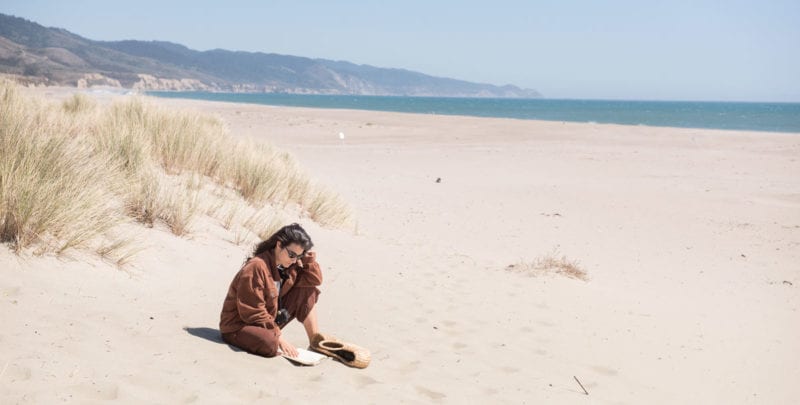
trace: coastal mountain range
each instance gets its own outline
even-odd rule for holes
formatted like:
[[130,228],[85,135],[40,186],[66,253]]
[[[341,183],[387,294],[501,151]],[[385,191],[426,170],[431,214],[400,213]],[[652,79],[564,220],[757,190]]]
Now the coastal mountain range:
[[262,93],[383,95],[414,96],[540,98],[538,91],[510,85],[499,86],[438,77],[402,69],[382,68],[345,62],[269,53],[233,51],[220,49],[198,51],[179,44],[160,41],[94,41],[59,28],[51,28],[17,17],[0,14],[0,73],[25,83],[85,87],[100,85],[143,90],[239,92]]

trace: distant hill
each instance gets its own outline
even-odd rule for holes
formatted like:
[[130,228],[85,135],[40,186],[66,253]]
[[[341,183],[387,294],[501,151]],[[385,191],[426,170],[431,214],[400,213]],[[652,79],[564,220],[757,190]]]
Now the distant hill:
[[345,62],[285,55],[222,50],[196,51],[179,44],[159,41],[139,41],[131,40],[107,42],[90,40],[60,28],[48,28],[21,18],[0,14],[0,73],[17,76],[18,80],[36,83],[78,86],[106,85],[145,90],[269,92],[308,94],[404,95],[415,96],[496,97],[536,98],[541,96],[536,90],[524,89],[511,85],[499,86],[431,76],[409,70],[382,68]]

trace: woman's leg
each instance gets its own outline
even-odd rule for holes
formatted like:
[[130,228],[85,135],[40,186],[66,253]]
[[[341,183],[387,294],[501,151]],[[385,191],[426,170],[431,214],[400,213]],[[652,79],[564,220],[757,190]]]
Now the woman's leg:
[[309,340],[311,344],[313,336],[319,332],[316,313],[313,307],[308,313],[304,321],[302,322],[303,324]]
[[319,332],[316,313],[314,309],[320,293],[318,289],[314,287],[294,287],[285,296],[281,298],[281,302],[284,308],[288,310],[290,314],[290,319],[288,323],[296,317],[303,324],[310,343],[312,337]]
[[277,355],[278,345],[278,335],[275,329],[267,329],[255,326],[246,326],[237,332],[222,334],[223,340],[227,343],[251,353],[267,357],[273,357]]

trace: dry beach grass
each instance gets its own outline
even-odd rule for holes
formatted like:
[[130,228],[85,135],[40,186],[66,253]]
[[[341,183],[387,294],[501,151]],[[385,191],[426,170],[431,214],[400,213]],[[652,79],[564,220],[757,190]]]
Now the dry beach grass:
[[510,271],[525,274],[532,276],[537,276],[552,273],[566,277],[585,281],[588,279],[587,272],[582,268],[577,260],[568,259],[565,255],[559,254],[557,250],[550,253],[539,257],[532,261],[522,261],[507,266],[506,269]]
[[232,138],[219,120],[203,114],[165,110],[135,98],[101,106],[86,96],[77,94],[59,104],[22,94],[14,84],[0,83],[0,148],[3,152],[0,168],[0,239],[18,250],[34,247],[37,253],[62,252],[72,248],[91,248],[106,257],[126,246],[125,239],[117,239],[112,229],[131,220],[151,226],[158,222],[164,223],[176,235],[186,235],[197,216],[220,211],[209,207],[227,207],[227,212],[241,212],[224,220],[228,228],[235,227],[237,242],[251,241],[276,229],[281,210],[297,210],[323,225],[338,226],[346,224],[350,217],[349,210],[337,195],[314,183],[289,154],[266,144]]

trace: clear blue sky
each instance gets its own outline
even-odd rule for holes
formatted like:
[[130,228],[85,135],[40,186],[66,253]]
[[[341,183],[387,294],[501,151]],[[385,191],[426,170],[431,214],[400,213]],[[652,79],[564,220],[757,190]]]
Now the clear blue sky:
[[800,101],[800,0],[592,1],[557,0],[545,1],[426,1],[408,0],[392,2],[315,0],[281,1],[140,1],[78,0],[70,1],[2,0],[0,12],[19,16],[45,25],[64,28],[85,37],[98,40],[167,40],[199,50],[218,48],[276,53],[339,60],[382,67],[404,68],[434,75],[503,85],[509,83],[538,90],[549,98]]

